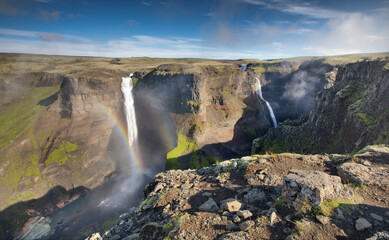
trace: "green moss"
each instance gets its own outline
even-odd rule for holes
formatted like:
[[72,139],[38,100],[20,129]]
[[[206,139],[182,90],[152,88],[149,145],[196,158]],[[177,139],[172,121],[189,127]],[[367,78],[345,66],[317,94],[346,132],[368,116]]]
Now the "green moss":
[[59,90],[59,86],[55,87],[37,87],[25,93],[21,100],[13,100],[16,102],[14,104],[10,104],[5,107],[1,113],[0,118],[0,150],[10,142],[15,139],[21,134],[26,131],[31,131],[42,113],[47,107],[38,105],[39,101],[40,101],[50,96]]
[[360,121],[361,122],[365,125],[367,126],[371,126],[376,124],[378,120],[378,119],[371,116],[368,116],[364,113],[356,113],[356,115]]
[[169,158],[171,159],[167,159],[166,164],[166,170],[176,169],[180,169],[182,168],[182,164],[181,163],[178,159],[179,158]]
[[191,101],[187,101],[187,105],[188,104],[192,106],[196,106],[196,107],[200,106],[200,102],[198,102],[190,100]]
[[28,166],[27,164],[27,169],[25,171],[24,176],[28,177],[31,176],[38,176],[40,175],[39,162],[39,158],[38,154],[34,153],[30,156],[28,163],[29,162]]
[[61,144],[51,153],[50,154],[45,162],[46,165],[53,163],[55,163],[59,166],[66,164],[69,159],[73,160],[75,156],[69,153],[71,153],[79,149],[79,145],[71,143],[67,141],[63,140]]
[[247,71],[261,72],[265,72],[269,70],[269,68],[270,64],[268,63],[256,63],[248,65]]
[[228,96],[233,94],[229,91],[225,90],[220,92],[222,93],[221,94]]
[[263,139],[264,138],[259,138],[255,140],[255,145],[260,151],[260,153],[265,154],[263,153],[270,152],[277,153],[288,152],[287,146],[286,148],[284,141],[277,139],[272,139],[271,141]]
[[159,199],[156,197],[152,197],[148,196],[144,201],[143,200],[139,207],[139,211],[143,211],[145,207],[149,205],[154,206],[156,202]]
[[362,85],[363,80],[358,80],[360,81],[356,81],[342,89],[338,92],[335,94],[339,97],[346,100],[347,105],[350,105],[356,102],[362,98],[364,94],[364,88]]
[[116,217],[115,219],[107,220],[102,223],[101,228],[104,230],[102,231],[107,231],[111,229],[112,227],[116,225]]
[[193,138],[196,131],[197,131],[203,127],[202,123],[200,122],[196,122],[196,123],[192,125],[190,129],[188,131],[188,137]]
[[274,203],[274,205],[279,206],[285,206],[286,204],[286,202],[283,196],[281,195],[278,197],[277,198]]
[[90,236],[96,231],[92,228],[94,227],[89,227],[87,228],[77,235],[74,239],[77,240],[85,239],[89,236]]
[[217,163],[221,161],[219,158],[210,156],[200,156],[200,154],[196,151],[194,151],[191,156],[190,162],[189,163],[189,167],[192,169],[200,169],[206,167],[208,167],[215,163]]
[[169,169],[179,168],[181,166],[179,166],[177,158],[186,154],[192,153],[198,149],[196,141],[188,141],[186,137],[183,134],[179,133],[178,136],[177,142],[177,146],[167,154],[167,160],[166,167],[169,171]]
[[314,215],[319,215],[332,216],[336,208],[339,208],[343,210],[348,210],[351,206],[361,202],[361,201],[360,197],[356,196],[355,196],[351,198],[342,198],[330,199],[326,199],[319,205],[321,206],[311,206],[311,213]]
[[191,108],[192,113],[194,113],[194,114],[198,112],[201,104],[201,102],[192,101],[188,101],[186,102]]
[[12,153],[7,156],[8,162],[9,160],[9,165],[5,172],[5,176],[0,181],[1,185],[6,185],[11,187],[11,191],[12,193],[14,189],[16,189],[18,185],[24,174],[24,166],[23,161],[20,160],[20,157],[18,153],[14,153],[13,155]]
[[32,195],[32,192],[28,190],[28,191],[23,192],[19,193],[18,193],[16,197],[18,202],[19,202],[31,199]]
[[169,220],[169,222],[164,225],[163,226],[163,230],[165,234],[169,235],[174,234],[174,233],[184,221],[190,217],[189,213],[184,215],[179,215]]

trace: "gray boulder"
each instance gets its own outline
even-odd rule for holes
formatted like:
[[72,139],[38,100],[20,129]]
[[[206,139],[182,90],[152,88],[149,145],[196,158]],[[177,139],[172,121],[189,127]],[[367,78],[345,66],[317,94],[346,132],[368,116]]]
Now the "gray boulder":
[[361,217],[359,218],[355,221],[355,227],[357,231],[363,231],[368,228],[371,228],[372,226],[372,224],[370,223],[365,219]]
[[214,198],[209,198],[206,202],[199,207],[200,212],[201,211],[208,212],[214,212],[219,210],[219,208],[217,204],[213,199]]
[[284,178],[282,192],[283,190],[283,196],[289,206],[293,206],[294,208],[299,209],[302,202],[308,203],[309,205],[316,206],[320,205],[324,199],[332,198],[331,199],[343,197],[345,193],[345,190],[341,181],[340,177],[336,176],[332,176],[327,174],[323,172],[310,170],[311,171],[303,170],[290,170],[288,174]]
[[351,181],[362,184],[367,186],[370,185],[374,185],[385,188],[389,188],[389,168],[385,167],[370,167],[360,164],[352,162],[348,162],[341,165],[337,167],[338,174],[344,182]]

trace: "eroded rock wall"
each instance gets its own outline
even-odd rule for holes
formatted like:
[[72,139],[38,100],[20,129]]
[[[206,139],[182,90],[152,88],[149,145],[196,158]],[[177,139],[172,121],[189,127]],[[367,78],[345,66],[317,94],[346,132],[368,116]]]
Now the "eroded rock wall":
[[118,119],[122,119],[122,95],[120,91],[120,78],[97,78],[64,76],[59,74],[43,73],[25,74],[21,77],[20,84],[25,90],[21,92],[22,96],[10,96],[12,107],[3,109],[10,121],[14,124],[13,128],[20,128],[21,133],[1,150],[1,156],[0,187],[2,194],[0,198],[1,207],[3,208],[15,202],[41,197],[54,187],[59,185],[68,191],[81,186],[90,189],[99,186],[121,163],[117,156],[110,154],[109,149],[113,141],[117,141],[119,134],[117,130]]
[[254,152],[268,150],[277,152],[281,151],[304,152],[314,153],[315,152],[328,152],[337,153],[354,152],[363,147],[369,144],[387,144],[389,139],[389,127],[388,123],[389,115],[388,109],[389,103],[389,72],[387,69],[388,60],[383,60],[379,61],[365,61],[348,64],[339,68],[334,84],[331,88],[324,89],[317,95],[315,108],[310,113],[308,117],[303,116],[297,121],[290,121],[286,122],[278,128],[270,130],[265,137],[257,139],[254,143]]

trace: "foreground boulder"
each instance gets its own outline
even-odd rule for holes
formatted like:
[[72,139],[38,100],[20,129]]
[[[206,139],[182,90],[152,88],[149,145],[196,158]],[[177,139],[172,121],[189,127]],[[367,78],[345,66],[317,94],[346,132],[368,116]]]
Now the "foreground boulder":
[[343,182],[352,182],[368,186],[369,185],[373,185],[381,187],[385,189],[389,188],[389,169],[386,167],[377,167],[367,166],[360,164],[352,162],[348,162],[341,165],[337,168],[338,175],[342,178]]
[[284,177],[283,186],[283,196],[289,206],[292,206],[298,210],[303,202],[313,206],[319,206],[323,201],[323,200],[331,198],[332,199],[341,197],[344,193],[344,188],[341,182],[341,178],[337,176],[332,176],[320,171],[304,170],[290,170],[288,174]]

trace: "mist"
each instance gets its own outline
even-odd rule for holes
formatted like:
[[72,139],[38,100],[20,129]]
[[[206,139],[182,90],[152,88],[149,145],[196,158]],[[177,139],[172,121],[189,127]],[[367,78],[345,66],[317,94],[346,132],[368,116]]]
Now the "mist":
[[321,79],[318,77],[310,75],[307,71],[301,70],[295,73],[292,77],[291,81],[290,81],[285,85],[283,95],[282,93],[281,99],[285,100],[291,103],[295,107],[300,109],[305,112],[310,110],[314,107],[315,101],[312,97],[315,93],[315,91],[321,84]]

